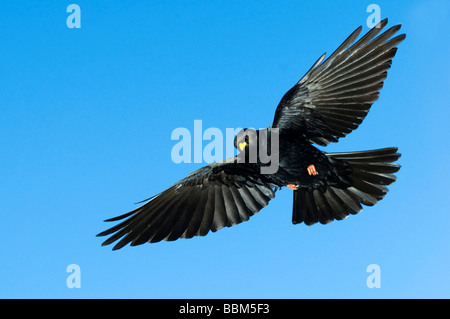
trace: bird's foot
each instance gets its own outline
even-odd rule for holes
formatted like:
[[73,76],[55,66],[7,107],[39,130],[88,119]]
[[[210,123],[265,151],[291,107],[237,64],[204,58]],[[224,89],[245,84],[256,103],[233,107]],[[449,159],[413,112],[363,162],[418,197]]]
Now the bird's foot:
[[290,189],[293,190],[298,190],[299,186],[300,185],[290,184],[285,185]]
[[307,169],[309,175],[318,175],[318,173],[314,165],[312,164],[308,166]]

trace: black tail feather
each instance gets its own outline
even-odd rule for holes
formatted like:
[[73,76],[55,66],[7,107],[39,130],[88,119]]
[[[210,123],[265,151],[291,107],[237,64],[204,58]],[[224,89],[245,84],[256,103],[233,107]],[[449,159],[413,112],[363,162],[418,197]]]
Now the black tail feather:
[[386,186],[392,184],[396,179],[395,173],[400,169],[400,165],[393,163],[402,156],[397,152],[398,148],[385,148],[376,150],[358,152],[340,153],[331,153],[325,154],[331,159],[335,159],[347,162],[352,169],[351,174],[347,176],[347,180],[351,180],[351,186],[344,189],[333,186],[329,186],[324,190],[298,190],[294,192],[293,223],[295,224],[303,222],[309,226],[318,222],[325,224],[335,220],[340,220],[345,218],[350,214],[355,214],[363,210],[361,205],[372,206],[380,200],[387,194],[388,190]]

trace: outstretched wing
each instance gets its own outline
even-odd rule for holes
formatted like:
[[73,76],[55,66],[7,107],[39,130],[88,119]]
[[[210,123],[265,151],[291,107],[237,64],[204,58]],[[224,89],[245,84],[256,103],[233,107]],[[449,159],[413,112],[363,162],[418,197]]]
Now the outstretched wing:
[[397,50],[396,46],[405,39],[405,34],[390,38],[402,27],[398,24],[376,37],[387,24],[387,18],[372,29],[359,40],[355,42],[361,32],[362,26],[355,30],[327,60],[324,53],[297,84],[284,95],[276,110],[272,127],[299,132],[312,142],[324,146],[331,142],[335,142],[358,127],[368,113],[371,106],[379,97],[379,93]]
[[206,166],[196,171],[166,190],[150,199],[147,203],[128,213],[106,221],[115,221],[128,218],[115,226],[97,235],[99,236],[114,234],[102,244],[107,245],[119,239],[121,240],[114,246],[114,250],[121,248],[130,242],[132,246],[150,242],[157,242],[164,239],[170,241],[180,238],[187,238],[206,235],[210,230],[214,232],[226,226],[229,227],[248,220],[250,216],[260,211],[275,195],[276,187],[264,180],[264,175],[260,175],[259,170],[255,165],[247,163],[237,163],[236,156],[233,161],[227,160]]

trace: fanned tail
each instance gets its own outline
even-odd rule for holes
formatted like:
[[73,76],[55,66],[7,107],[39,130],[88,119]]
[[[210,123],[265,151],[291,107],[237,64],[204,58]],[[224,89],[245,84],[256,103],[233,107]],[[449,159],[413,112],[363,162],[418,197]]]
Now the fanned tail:
[[351,173],[344,178],[351,182],[351,186],[344,189],[333,186],[327,186],[325,190],[298,190],[294,192],[293,223],[295,224],[303,222],[309,226],[318,222],[325,224],[336,219],[341,220],[345,218],[350,214],[355,214],[363,210],[361,205],[372,206],[380,200],[387,194],[388,190],[386,186],[392,184],[396,179],[395,173],[400,169],[400,165],[393,163],[402,156],[397,151],[396,147],[375,150],[358,152],[336,153],[331,153],[325,154],[332,160],[343,161],[349,164],[351,168]]

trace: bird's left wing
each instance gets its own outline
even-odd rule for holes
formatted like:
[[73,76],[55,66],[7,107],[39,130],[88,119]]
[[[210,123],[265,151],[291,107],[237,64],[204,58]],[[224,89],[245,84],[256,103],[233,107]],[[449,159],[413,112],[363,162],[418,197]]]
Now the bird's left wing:
[[166,190],[150,199],[147,203],[132,211],[123,215],[106,220],[115,221],[128,218],[115,226],[97,235],[98,236],[112,235],[102,245],[107,245],[120,239],[113,249],[119,249],[129,243],[133,246],[149,242],[157,242],[163,240],[171,241],[180,238],[187,238],[206,235],[210,230],[214,232],[226,226],[229,227],[248,220],[250,216],[260,211],[275,195],[276,187],[264,179],[256,165],[245,163],[238,163],[236,158],[230,159],[206,166],[189,175]]
[[368,113],[371,106],[379,97],[379,93],[397,50],[396,46],[405,39],[405,34],[390,38],[402,27],[398,24],[377,36],[387,23],[386,18],[360,39],[356,41],[363,27],[355,30],[326,61],[324,53],[300,81],[283,96],[276,110],[272,127],[301,133],[306,138],[312,142],[324,146],[331,142],[335,142],[358,127]]

